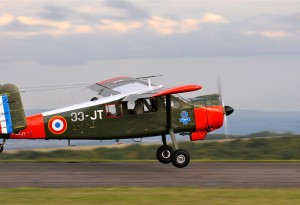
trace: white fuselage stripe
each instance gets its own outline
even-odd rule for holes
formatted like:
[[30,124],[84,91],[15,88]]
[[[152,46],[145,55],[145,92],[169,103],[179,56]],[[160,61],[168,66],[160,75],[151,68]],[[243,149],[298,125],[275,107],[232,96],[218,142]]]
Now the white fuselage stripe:
[[76,105],[71,106],[63,108],[50,111],[42,113],[43,116],[48,116],[57,114],[66,112],[80,109],[89,107],[94,106],[105,104],[111,102],[124,98],[128,94],[118,94],[113,96],[107,97],[94,101],[87,102]]

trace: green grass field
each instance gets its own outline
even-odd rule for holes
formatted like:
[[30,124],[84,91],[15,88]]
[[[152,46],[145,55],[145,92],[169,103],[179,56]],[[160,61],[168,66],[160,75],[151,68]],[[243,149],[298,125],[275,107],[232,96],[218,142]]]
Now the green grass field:
[[16,188],[12,189],[0,189],[0,204],[7,205],[24,205],[28,204],[33,205],[61,205],[69,205],[114,204],[135,204],[152,205],[156,204],[173,205],[181,204],[188,205],[198,204],[211,205],[284,205],[293,205],[300,204],[300,189],[207,189],[185,188],[107,188],[63,189],[48,189],[26,188]]
[[[188,150],[191,156],[192,160],[207,161],[247,161],[292,162],[300,162],[300,135],[294,135],[286,134],[281,137],[269,138],[238,139],[230,141],[216,141],[192,142],[182,142],[178,144],[180,148]],[[75,150],[71,148],[70,150],[53,150],[49,152],[28,150],[11,153],[4,151],[0,156],[0,162],[91,162],[114,161],[147,161],[156,160],[156,154],[157,148],[161,145],[149,145],[133,144],[126,146],[107,146],[90,149]]]

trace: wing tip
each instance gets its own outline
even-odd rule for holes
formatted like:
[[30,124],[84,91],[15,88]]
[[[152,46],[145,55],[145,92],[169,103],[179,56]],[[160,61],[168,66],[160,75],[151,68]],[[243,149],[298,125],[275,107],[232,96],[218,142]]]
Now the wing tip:
[[130,78],[127,76],[121,76],[113,78],[98,82],[97,84],[99,85],[103,85],[107,83],[114,83],[118,81],[124,80]]
[[155,94],[154,97],[156,97],[166,95],[176,94],[190,92],[196,91],[202,89],[202,86],[200,85],[192,84],[188,84],[190,85],[186,85],[180,86],[172,87],[168,89]]

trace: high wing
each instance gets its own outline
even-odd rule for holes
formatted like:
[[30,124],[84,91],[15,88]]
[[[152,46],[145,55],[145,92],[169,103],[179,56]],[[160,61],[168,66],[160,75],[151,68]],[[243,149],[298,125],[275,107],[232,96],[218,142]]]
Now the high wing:
[[102,81],[88,87],[90,89],[99,93],[97,94],[103,97],[106,97],[119,94],[129,94],[133,93],[144,92],[149,90],[149,87],[156,88],[161,87],[163,86],[156,86],[152,84],[150,84],[142,80],[130,77],[126,77],[122,76],[124,77],[118,77]]
[[134,101],[138,99],[145,98],[156,97],[193,91],[200,90],[203,86],[193,84],[180,86],[170,87],[159,85],[158,86],[150,83],[143,80],[131,77],[118,77],[99,82],[95,84],[88,87],[92,90],[96,91],[101,97],[106,97],[119,94],[127,94],[127,96],[123,98],[123,101]]

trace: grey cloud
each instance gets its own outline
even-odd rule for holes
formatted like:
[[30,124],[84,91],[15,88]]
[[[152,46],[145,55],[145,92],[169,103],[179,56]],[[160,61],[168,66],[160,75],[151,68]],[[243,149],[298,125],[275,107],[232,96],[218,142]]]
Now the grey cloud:
[[2,31],[11,32],[18,31],[16,32],[23,31],[29,31],[33,29],[28,26],[23,24],[18,21],[14,20],[16,21],[13,21],[9,24],[1,27],[3,28]]
[[147,18],[150,16],[147,11],[143,9],[136,6],[128,1],[120,0],[106,0],[104,3],[104,5],[112,8],[123,10],[126,12],[129,18],[139,19],[142,18]]
[[286,26],[286,28],[294,30],[299,30],[300,28],[300,13],[294,13],[294,14],[283,16],[279,19],[279,22],[281,22],[281,25]]
[[240,26],[245,28],[252,29],[256,29],[260,30],[265,29],[265,30],[269,29],[274,30],[295,31],[299,30],[300,26],[300,13],[293,13],[295,14],[281,15],[262,15],[251,17],[241,22]]
[[[24,24],[18,21],[14,21],[10,24],[2,27],[4,32],[20,33],[38,33],[46,29],[53,29],[53,27],[49,25],[30,25]],[[19,38],[20,37],[24,36],[22,35],[24,34],[20,34]],[[26,39],[25,37],[24,41]]]
[[300,24],[300,13],[292,13],[294,14],[287,15],[282,18],[284,20],[286,21],[284,22],[295,22],[293,23],[297,22],[299,26]]
[[61,21],[66,20],[74,13],[71,10],[64,7],[52,6],[51,5],[49,6],[44,7],[44,9],[40,14],[41,17],[47,19],[57,21]]
[[102,59],[145,58],[170,58],[195,57],[236,56],[263,55],[281,55],[300,54],[300,49],[297,43],[292,40],[283,40],[278,44],[275,40],[257,36],[245,36],[237,33],[228,28],[215,28],[212,33],[213,28],[203,28],[202,30],[187,34],[175,34],[167,37],[163,36],[150,35],[143,32],[125,34],[120,38],[116,36],[82,35],[62,36],[58,37],[42,36],[36,36],[26,39],[16,41],[8,38],[1,42],[0,53],[0,61],[36,61],[45,64],[64,66],[74,65]]
[[[158,35],[152,31],[146,29],[142,29],[122,34],[101,35],[101,32],[91,34],[69,35],[52,37],[47,35],[39,35],[17,40],[13,37],[7,37],[0,39],[0,62],[15,61],[35,61],[47,64],[65,66],[85,63],[91,61],[102,59],[139,58],[167,58],[188,57],[227,56],[271,55],[300,55],[299,37],[273,39],[258,35],[245,35],[240,32],[244,29],[255,28],[263,28],[263,25],[271,25],[267,22],[274,22],[274,28],[283,24],[282,22],[290,22],[291,25],[297,25],[296,19],[299,19],[299,14],[280,16],[276,21],[274,16],[270,16],[259,19],[253,18],[239,23],[221,24],[202,24],[200,30],[188,33],[179,33],[166,36]],[[34,28],[15,22],[5,27],[6,31],[28,31]],[[33,26],[37,29],[42,29],[38,26]]]

